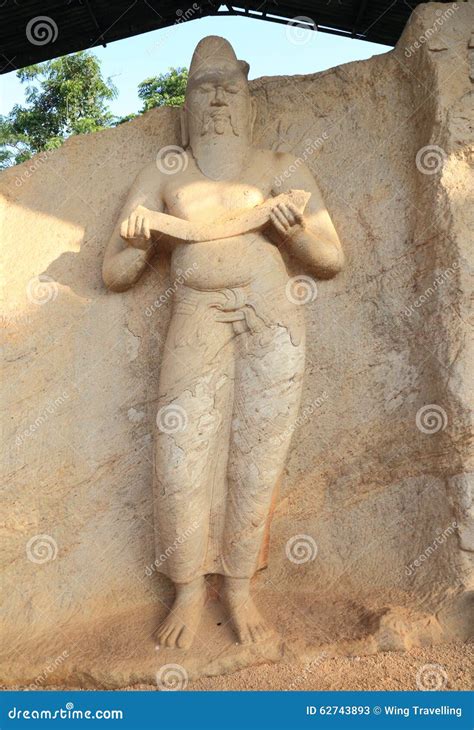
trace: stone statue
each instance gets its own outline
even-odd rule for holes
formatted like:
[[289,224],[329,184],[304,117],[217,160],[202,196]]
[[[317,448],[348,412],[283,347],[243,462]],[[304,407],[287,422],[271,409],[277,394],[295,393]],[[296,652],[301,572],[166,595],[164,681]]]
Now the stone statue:
[[[158,568],[173,581],[177,595],[168,616],[156,632],[159,645],[189,649],[195,634],[206,597],[205,575],[222,574],[224,597],[239,642],[257,642],[271,633],[250,597],[250,581],[256,570],[274,490],[282,472],[299,404],[304,367],[305,339],[302,308],[288,290],[289,277],[281,252],[294,256],[311,276],[329,279],[342,269],[343,257],[339,240],[313,176],[302,162],[291,156],[251,146],[256,107],[248,89],[248,63],[238,60],[228,41],[211,35],[198,43],[192,59],[182,118],[183,147],[173,169],[166,169],[166,157],[163,164],[150,163],[137,176],[108,245],[103,266],[103,282],[113,291],[123,292],[137,282],[159,245],[171,247],[171,276],[177,287],[160,373],[155,460],[154,489],[157,554],[166,556]],[[281,182],[275,198],[275,180]],[[182,271],[189,274],[183,283]]]

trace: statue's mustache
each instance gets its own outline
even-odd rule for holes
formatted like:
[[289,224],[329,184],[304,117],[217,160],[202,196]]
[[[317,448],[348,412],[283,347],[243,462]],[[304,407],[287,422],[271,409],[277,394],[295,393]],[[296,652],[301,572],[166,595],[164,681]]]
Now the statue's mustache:
[[216,126],[219,121],[228,121],[233,134],[240,137],[240,133],[235,125],[231,111],[228,109],[220,108],[210,111],[212,112],[207,111],[203,113],[202,122],[201,136],[204,136],[208,134],[214,134],[216,131]]

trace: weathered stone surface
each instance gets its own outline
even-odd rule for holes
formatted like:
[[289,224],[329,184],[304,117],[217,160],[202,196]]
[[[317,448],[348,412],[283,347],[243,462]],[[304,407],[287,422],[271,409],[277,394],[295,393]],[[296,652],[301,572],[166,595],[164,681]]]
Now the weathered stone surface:
[[[181,664],[190,677],[225,672],[259,661],[400,648],[469,636],[473,610],[473,509],[470,454],[470,369],[469,259],[472,230],[472,84],[469,77],[469,41],[474,18],[471,4],[419,6],[394,52],[311,76],[259,79],[250,84],[258,106],[256,145],[286,151],[306,162],[319,184],[348,259],[345,271],[333,280],[318,282],[318,297],[305,306],[308,358],[301,409],[272,526],[268,568],[256,577],[254,588],[261,611],[280,631],[282,639],[252,647],[238,646],[210,586],[209,608],[200,631],[202,641],[189,652],[155,650],[151,636],[172,597],[170,583],[153,569],[152,443],[161,355],[170,309],[168,257],[159,258],[135,288],[119,295],[106,291],[101,280],[102,253],[134,175],[166,145],[181,144],[177,110],[159,109],[114,130],[72,139],[60,150],[3,173],[0,179],[2,235],[5,276],[6,388],[3,396],[5,453],[2,673],[3,682],[115,687],[149,680],[164,663]],[[446,50],[431,51],[425,39],[429,27],[440,31]],[[300,534],[312,560],[290,550]]]

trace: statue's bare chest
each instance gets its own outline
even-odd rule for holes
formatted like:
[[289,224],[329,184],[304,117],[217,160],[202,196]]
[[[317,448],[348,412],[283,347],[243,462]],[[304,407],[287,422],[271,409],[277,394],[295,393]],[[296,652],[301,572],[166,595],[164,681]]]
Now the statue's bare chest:
[[254,182],[238,181],[215,181],[191,174],[180,176],[180,180],[173,180],[165,187],[164,196],[166,209],[171,215],[188,220],[199,221],[212,221],[217,220],[223,215],[228,215],[232,211],[256,206],[265,199],[265,190]]

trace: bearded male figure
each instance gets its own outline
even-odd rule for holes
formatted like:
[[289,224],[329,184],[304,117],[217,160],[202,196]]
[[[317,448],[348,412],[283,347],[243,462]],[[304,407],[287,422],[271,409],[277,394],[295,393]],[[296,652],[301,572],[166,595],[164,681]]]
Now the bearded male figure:
[[[174,605],[155,635],[160,646],[188,648],[193,641],[206,598],[205,575],[222,574],[224,598],[240,642],[262,641],[270,632],[250,597],[250,582],[258,566],[258,559],[274,490],[282,472],[298,410],[303,376],[305,343],[302,309],[288,291],[289,276],[282,256],[283,249],[295,257],[312,277],[330,278],[342,269],[343,259],[340,242],[310,170],[289,155],[253,147],[251,141],[256,109],[247,85],[248,64],[238,60],[228,41],[212,35],[200,41],[193,55],[182,116],[183,150],[178,171],[171,175],[152,162],[137,175],[107,248],[103,268],[104,283],[113,291],[124,291],[137,281],[165,237],[171,248],[171,279],[176,282],[181,271],[192,272],[177,287],[160,372],[154,483],[156,553],[167,555],[157,568],[173,581],[176,593]],[[277,192],[289,194],[273,197],[275,180],[286,181]]]

